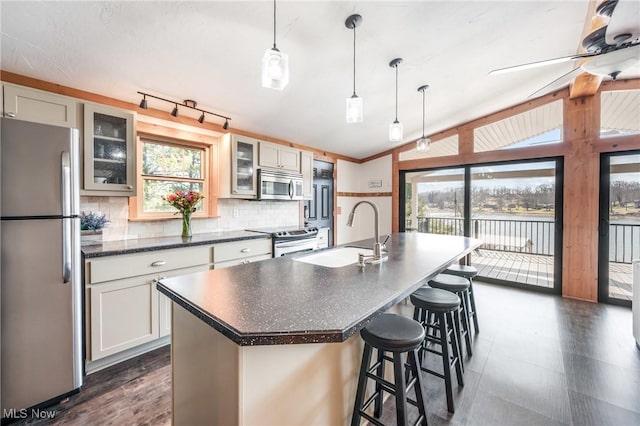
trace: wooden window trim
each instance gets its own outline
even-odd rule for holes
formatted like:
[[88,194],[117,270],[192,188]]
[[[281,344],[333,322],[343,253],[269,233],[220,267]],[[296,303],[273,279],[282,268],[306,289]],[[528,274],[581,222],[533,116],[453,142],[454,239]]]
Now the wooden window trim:
[[[218,191],[217,190],[218,138],[201,134],[184,131],[176,132],[176,129],[139,122],[137,126],[136,150],[137,154],[136,162],[137,166],[136,180],[139,191],[143,191],[144,179],[161,180],[194,181],[202,182],[204,197],[202,211],[194,213],[193,218],[217,218]],[[142,146],[145,141],[181,147],[200,149],[204,150],[202,170],[203,179],[189,179],[160,176],[143,176],[142,171]],[[144,212],[142,202],[136,197],[129,197],[129,221],[158,221],[176,219],[175,212]]]

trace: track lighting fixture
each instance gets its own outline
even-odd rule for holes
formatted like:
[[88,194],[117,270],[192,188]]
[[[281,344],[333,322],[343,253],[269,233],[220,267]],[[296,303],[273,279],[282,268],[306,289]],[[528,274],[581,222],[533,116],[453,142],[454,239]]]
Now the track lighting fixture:
[[395,120],[390,124],[389,131],[389,140],[392,142],[401,142],[403,138],[403,127],[402,123],[398,121],[398,116],[397,112],[398,108],[398,65],[402,62],[402,58],[397,58],[392,60],[389,64],[390,67],[395,68],[396,79],[395,94]]
[[422,119],[423,117],[422,126],[422,137],[417,141],[416,146],[416,150],[419,152],[426,152],[430,148],[431,140],[425,136],[425,95],[426,89],[428,89],[430,85],[424,85],[416,89],[420,92],[422,92],[422,98],[423,102],[422,109]]
[[179,105],[179,103],[174,101],[138,91],[137,93],[143,96],[143,98],[138,106],[143,109],[147,109],[147,102],[146,97],[148,96],[151,98],[157,99],[175,105],[170,114],[174,117],[177,117],[179,113],[179,106],[181,107],[192,109],[200,112],[201,114],[197,120],[200,124],[204,123],[206,114],[216,116],[225,119],[224,125],[222,126],[225,131],[229,128],[229,122],[232,118],[198,108],[197,107],[197,102],[193,100],[185,100]]
[[360,123],[363,119],[363,102],[362,98],[358,97],[356,93],[355,83],[356,79],[356,33],[355,29],[362,23],[362,17],[358,14],[353,14],[347,18],[345,23],[346,27],[353,30],[353,93],[351,97],[346,99],[346,119],[347,123]]
[[276,46],[276,0],[274,0],[273,9],[273,47],[265,51],[262,62],[262,86],[268,88],[279,90],[282,90],[288,84],[289,78],[288,55],[279,51],[279,50]]

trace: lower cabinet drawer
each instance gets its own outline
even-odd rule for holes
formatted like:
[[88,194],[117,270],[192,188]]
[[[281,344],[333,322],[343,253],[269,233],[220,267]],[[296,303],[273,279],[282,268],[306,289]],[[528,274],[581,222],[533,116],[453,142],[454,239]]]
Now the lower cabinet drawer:
[[208,264],[212,263],[211,246],[197,246],[174,249],[162,250],[140,253],[91,259],[87,263],[88,282],[93,283],[108,281],[141,275],[160,273],[166,271]]
[[272,258],[272,254],[267,254],[269,255],[264,255],[247,258],[241,259],[236,259],[228,261],[222,262],[214,263],[214,269],[220,269],[233,266],[249,263],[270,259]]
[[272,251],[272,245],[271,238],[263,238],[261,239],[255,239],[238,241],[226,243],[216,244],[214,247],[213,259],[215,264],[237,259],[243,259],[263,255],[271,255]]

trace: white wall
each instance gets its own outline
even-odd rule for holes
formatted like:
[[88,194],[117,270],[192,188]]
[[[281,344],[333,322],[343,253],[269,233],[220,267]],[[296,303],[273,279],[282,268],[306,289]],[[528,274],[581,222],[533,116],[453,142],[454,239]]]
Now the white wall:
[[[371,197],[337,196],[337,205],[340,209],[341,213],[337,215],[336,227],[337,231],[336,244],[344,244],[354,241],[374,237],[374,215],[373,210],[370,206],[362,205],[358,207],[353,227],[346,227],[349,213],[357,202],[364,200],[370,201],[378,206],[379,214],[379,232],[381,236],[391,232],[392,226],[392,197],[388,196],[383,197],[377,196]],[[388,155],[362,164],[354,163],[338,159],[337,166],[337,192],[371,193],[386,192],[392,192],[392,156]],[[375,186],[379,182],[381,186]]]

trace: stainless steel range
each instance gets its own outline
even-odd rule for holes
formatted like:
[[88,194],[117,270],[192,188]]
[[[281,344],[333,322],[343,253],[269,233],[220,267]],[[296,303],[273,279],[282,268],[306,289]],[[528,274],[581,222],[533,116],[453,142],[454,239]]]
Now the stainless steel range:
[[247,231],[264,233],[271,235],[273,244],[273,256],[277,257],[311,251],[317,249],[317,239],[318,229],[315,227],[271,227],[273,228],[247,229]]

